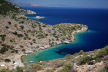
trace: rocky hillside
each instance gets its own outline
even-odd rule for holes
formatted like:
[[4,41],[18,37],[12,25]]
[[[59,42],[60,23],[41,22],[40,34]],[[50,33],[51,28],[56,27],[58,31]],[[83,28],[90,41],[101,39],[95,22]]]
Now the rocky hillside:
[[[31,52],[39,51],[43,49],[49,48],[49,47],[63,43],[69,43],[73,41],[74,41],[74,34],[78,32],[82,32],[87,31],[88,27],[84,25],[78,24],[65,23],[54,25],[53,26],[35,21],[29,19],[24,16],[25,12],[26,13],[28,12],[16,6],[5,0],[0,0],[0,72],[108,72],[108,46],[105,47],[101,49],[96,50],[89,52],[79,51],[81,52],[72,55],[68,55],[64,58],[50,61],[41,61],[32,65],[24,65],[21,61],[21,56]],[[10,69],[12,70],[9,70]]]
[[[54,60],[50,61],[41,61],[37,63],[30,66],[31,67],[27,66],[27,70],[29,71],[29,69],[35,71],[33,70],[37,70],[37,72],[108,72],[108,46],[103,47],[105,48],[94,50],[95,51],[85,52],[81,50],[79,53],[76,53],[72,55],[67,55],[65,58],[61,59]],[[33,68],[35,67],[37,68],[36,66],[40,67],[37,69]]]
[[[22,55],[25,55],[27,53],[39,51],[43,49],[49,48],[49,47],[63,43],[69,43],[74,41],[74,34],[78,32],[82,32],[87,31],[88,27],[84,25],[78,24],[66,23],[58,24],[53,26],[46,24],[31,20],[25,17],[27,16],[23,15],[26,14],[28,11],[25,10],[20,8],[15,5],[14,5],[6,0],[0,0],[0,65],[6,66],[6,68],[12,69],[17,67],[18,66],[24,66],[20,59]],[[29,15],[30,13],[30,11],[29,10]],[[33,12],[31,12],[31,13],[35,13]]]

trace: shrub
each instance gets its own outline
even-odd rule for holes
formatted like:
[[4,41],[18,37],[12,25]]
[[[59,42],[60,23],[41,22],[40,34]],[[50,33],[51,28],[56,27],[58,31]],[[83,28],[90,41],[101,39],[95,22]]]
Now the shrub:
[[16,70],[16,72],[23,72],[23,68],[21,67],[17,67]]
[[24,46],[20,45],[21,48],[24,48]]
[[23,31],[24,27],[22,24],[20,27]]
[[14,47],[15,46],[11,46],[4,44],[2,44],[2,49],[1,47],[0,53],[3,54],[10,49],[13,49]]
[[19,24],[23,24],[24,22],[25,21],[20,21]]
[[103,63],[105,63],[105,68],[106,72],[108,72],[108,60],[107,60]]
[[74,57],[72,55],[68,54],[64,57],[67,59],[72,59]]
[[44,72],[55,72],[51,69],[48,69]]
[[12,33],[15,35],[19,34],[15,31],[15,32]]
[[64,67],[56,72],[77,72],[72,68],[74,67],[70,64],[66,64],[68,65],[62,66]]
[[44,69],[43,68],[41,65],[37,64],[33,64],[32,67],[32,69],[35,69],[36,71]]
[[18,37],[23,37],[23,35],[21,34],[17,34]]
[[19,37],[23,37],[23,35],[22,34],[18,34],[15,30],[15,32],[13,32],[13,34],[18,36]]
[[82,65],[86,63],[89,63],[92,59],[93,61],[93,58],[88,56],[84,56],[86,57],[81,58],[79,62],[78,61],[78,65]]
[[46,37],[42,34],[38,34],[37,36],[39,40],[40,39]]
[[23,49],[21,50],[24,52],[27,50]]
[[11,60],[9,59],[5,59],[5,62],[11,62]]
[[104,48],[99,51],[96,55],[96,58],[101,58],[105,56],[106,55],[108,55],[108,46],[105,46]]
[[63,68],[63,72],[75,72],[75,69],[74,71],[73,66],[71,62],[65,62]]
[[11,70],[2,69],[4,70],[0,70],[0,72],[15,72]]
[[18,50],[15,50],[16,53],[18,53]]
[[34,39],[31,41],[35,42],[37,40]]
[[9,25],[11,25],[11,22],[8,22]]
[[7,51],[9,50],[7,49],[9,49],[7,45],[5,45],[1,48],[0,53],[3,54]]
[[5,40],[6,35],[0,35],[0,36],[2,40],[2,41],[6,41]]
[[85,52],[82,50],[80,50],[79,55],[83,55]]
[[9,29],[9,27],[7,26],[4,27],[7,29]]

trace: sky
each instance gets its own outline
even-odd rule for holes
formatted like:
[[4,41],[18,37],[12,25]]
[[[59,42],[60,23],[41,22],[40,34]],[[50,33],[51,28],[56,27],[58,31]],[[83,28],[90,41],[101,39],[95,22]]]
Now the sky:
[[108,0],[11,0],[21,6],[40,6],[44,7],[42,6],[47,7],[65,7],[78,8],[107,8],[108,10]]

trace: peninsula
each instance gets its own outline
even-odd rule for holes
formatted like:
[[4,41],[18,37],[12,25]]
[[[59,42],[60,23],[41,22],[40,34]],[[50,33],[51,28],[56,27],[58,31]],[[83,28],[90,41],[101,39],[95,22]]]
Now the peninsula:
[[[35,12],[28,10],[27,11],[16,6],[7,1],[3,0],[1,0],[0,3],[0,60],[1,58],[0,64],[4,64],[11,69],[14,67],[20,66],[24,66],[20,59],[22,55],[25,55],[27,53],[31,53],[45,49],[49,48],[56,45],[64,43],[69,43],[74,41],[75,40],[74,35],[75,34],[79,32],[84,32],[88,30],[88,27],[86,25],[70,23],[63,23],[54,25],[50,25],[42,23],[29,19],[24,15],[27,14],[31,14],[29,13],[35,14]],[[10,61],[11,62],[6,62],[6,60]]]

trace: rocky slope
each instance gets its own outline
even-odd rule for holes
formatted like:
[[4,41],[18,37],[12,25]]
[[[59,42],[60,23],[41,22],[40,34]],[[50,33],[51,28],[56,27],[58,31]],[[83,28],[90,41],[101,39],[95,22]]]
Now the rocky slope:
[[[34,69],[38,72],[108,72],[108,46],[103,47],[105,48],[94,50],[95,51],[85,52],[81,50],[79,53],[72,54],[74,55],[68,55],[64,58],[62,59],[58,59],[50,61],[41,61],[30,66],[31,67],[27,66],[26,65],[27,69],[26,70],[30,71],[30,70],[34,71]],[[36,69],[34,67],[38,68],[37,67],[37,66],[40,68]]]
[[[72,55],[68,55],[64,58],[50,61],[41,61],[32,65],[28,65],[24,66],[20,59],[22,55],[25,55],[25,53],[33,52],[35,51],[39,51],[43,49],[48,48],[55,45],[63,43],[69,43],[73,41],[74,41],[74,34],[78,32],[83,32],[87,31],[88,27],[84,25],[78,24],[65,23],[59,24],[53,26],[35,21],[29,19],[24,16],[25,12],[26,13],[28,12],[24,10],[4,0],[0,0],[0,72],[108,72],[108,46],[104,47],[104,48],[88,52],[85,52],[81,51],[78,53]],[[13,70],[8,70],[8,69],[12,69]],[[16,67],[19,66],[21,67]]]
[[[25,53],[33,52],[42,50],[43,49],[49,48],[49,47],[63,43],[69,43],[74,41],[74,34],[78,32],[83,32],[87,31],[88,27],[84,25],[78,24],[66,23],[58,24],[53,26],[46,24],[35,21],[29,19],[25,16],[23,15],[29,12],[16,6],[5,0],[0,0],[0,63],[1,65],[4,64],[11,69],[14,67],[19,66],[24,66],[21,61],[20,59],[22,55],[25,55]],[[32,10],[31,13],[33,13]],[[30,15],[30,10],[29,13]]]

